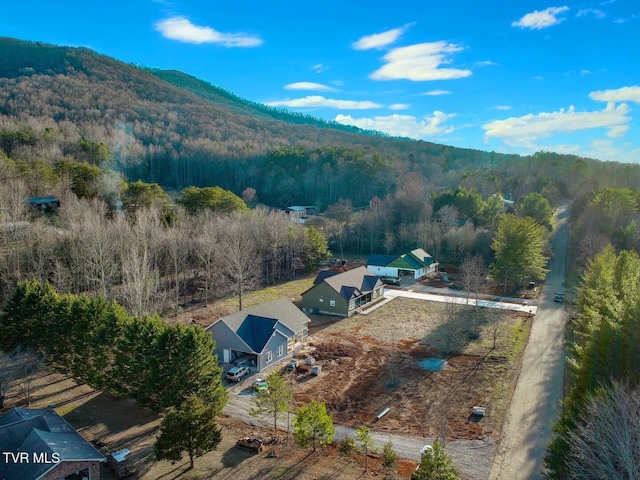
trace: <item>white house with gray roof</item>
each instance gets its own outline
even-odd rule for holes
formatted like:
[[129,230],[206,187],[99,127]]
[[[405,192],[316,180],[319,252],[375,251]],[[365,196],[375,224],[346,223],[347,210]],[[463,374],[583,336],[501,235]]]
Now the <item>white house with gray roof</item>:
[[211,334],[216,344],[215,353],[221,363],[242,363],[255,368],[259,371],[292,356],[295,350],[300,349],[307,338],[309,318],[287,299],[282,298],[233,313],[221,318],[205,329]]

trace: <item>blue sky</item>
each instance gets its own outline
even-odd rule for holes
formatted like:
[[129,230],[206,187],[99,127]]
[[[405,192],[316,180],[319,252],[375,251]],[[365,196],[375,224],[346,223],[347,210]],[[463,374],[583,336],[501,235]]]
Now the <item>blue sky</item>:
[[84,46],[123,61],[166,69],[177,69],[207,81],[247,99],[383,132],[466,148],[525,154],[545,150],[616,161],[640,163],[640,4],[639,0],[568,1],[484,1],[450,0],[441,3],[428,0],[299,2],[290,0],[230,2],[211,0],[141,0],[79,1],[23,0],[4,4],[0,22],[0,35],[61,45]]

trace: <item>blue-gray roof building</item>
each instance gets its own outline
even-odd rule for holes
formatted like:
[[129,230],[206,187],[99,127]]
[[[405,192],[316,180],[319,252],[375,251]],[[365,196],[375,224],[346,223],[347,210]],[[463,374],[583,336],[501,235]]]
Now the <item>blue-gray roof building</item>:
[[289,300],[283,298],[259,305],[225,316],[206,328],[216,343],[215,353],[221,363],[242,363],[259,371],[292,356],[295,350],[301,348],[308,335],[308,328],[309,318]]
[[77,479],[100,480],[100,463],[106,461],[105,457],[88,442],[65,420],[53,410],[27,409],[15,408],[0,417],[0,480],[44,480]]

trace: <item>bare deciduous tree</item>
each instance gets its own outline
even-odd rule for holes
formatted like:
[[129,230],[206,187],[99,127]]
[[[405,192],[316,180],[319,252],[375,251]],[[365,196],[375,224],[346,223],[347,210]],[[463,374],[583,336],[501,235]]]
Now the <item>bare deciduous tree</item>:
[[468,317],[463,310],[462,306],[452,302],[448,302],[444,304],[444,309],[439,329],[442,333],[442,337],[443,345],[442,350],[445,355],[459,352],[466,343],[470,324]]
[[258,246],[252,231],[247,226],[247,219],[240,213],[229,217],[225,229],[221,232],[220,245],[222,254],[221,263],[222,272],[231,281],[238,296],[238,304],[239,310],[243,309],[243,294],[246,289],[256,285],[259,281],[261,260],[258,255]]
[[31,388],[33,382],[44,365],[46,359],[45,355],[35,352],[30,349],[20,347],[16,347],[10,354],[0,352],[0,409],[2,406],[8,389],[12,386],[18,386],[29,408],[31,404]]
[[209,293],[213,280],[219,249],[219,239],[220,231],[222,227],[215,216],[208,209],[199,217],[194,249],[195,255],[200,268],[203,270],[204,286],[204,305],[208,306]]
[[481,256],[478,255],[465,259],[462,263],[461,267],[463,288],[467,291],[467,304],[472,291],[475,295],[476,307],[478,302],[479,294],[480,289],[488,273],[488,270]]
[[597,394],[589,398],[580,416],[577,428],[569,433],[568,438],[570,450],[569,470],[572,478],[589,480],[610,479],[621,479],[636,480],[640,478],[640,389],[615,383],[609,387],[603,389]]

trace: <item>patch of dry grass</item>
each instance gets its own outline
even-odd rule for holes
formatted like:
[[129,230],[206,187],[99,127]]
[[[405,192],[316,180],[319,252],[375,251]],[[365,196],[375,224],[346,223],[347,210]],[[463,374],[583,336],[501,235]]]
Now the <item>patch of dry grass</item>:
[[[243,309],[247,308],[284,297],[295,303],[301,299],[301,294],[312,286],[315,275],[271,286],[262,289],[243,293]],[[238,311],[238,300],[237,296],[233,295],[223,299],[212,301],[206,306],[201,306],[183,311],[176,317],[167,318],[168,322],[197,323],[203,326],[208,326],[216,320],[234,312]]]

